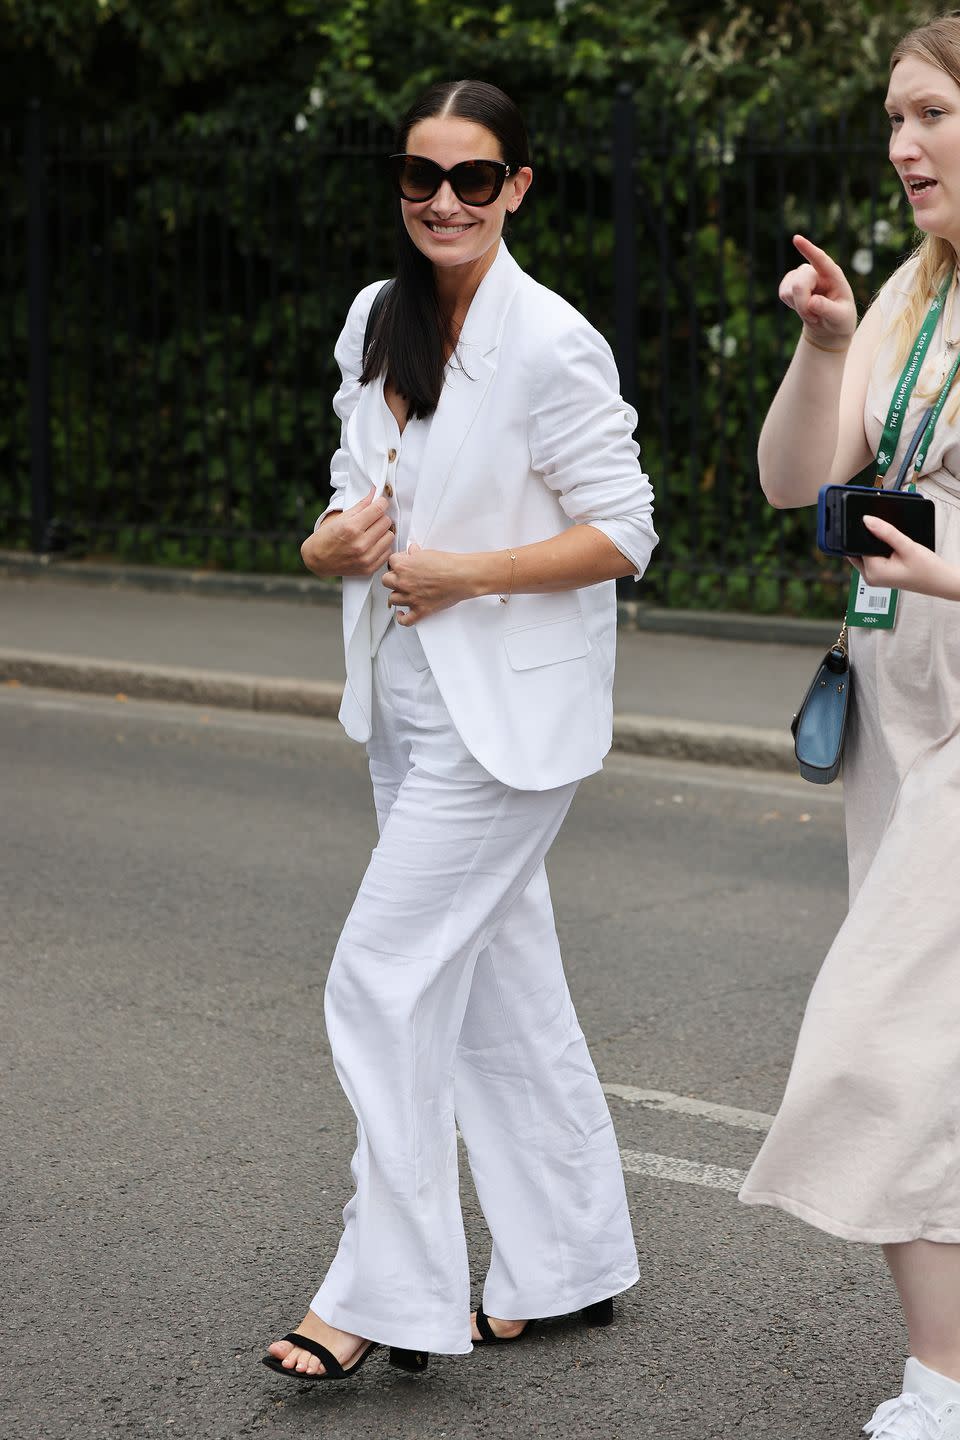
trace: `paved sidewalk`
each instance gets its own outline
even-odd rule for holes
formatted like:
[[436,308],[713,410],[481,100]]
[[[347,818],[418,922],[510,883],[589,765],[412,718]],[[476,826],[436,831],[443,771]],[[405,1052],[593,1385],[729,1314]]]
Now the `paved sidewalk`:
[[[302,598],[187,593],[50,578],[0,578],[0,681],[78,690],[329,717],[336,714],[344,675],[338,605],[306,603]],[[734,640],[621,628],[616,691],[616,749],[784,771],[795,768],[787,724],[826,645]]]

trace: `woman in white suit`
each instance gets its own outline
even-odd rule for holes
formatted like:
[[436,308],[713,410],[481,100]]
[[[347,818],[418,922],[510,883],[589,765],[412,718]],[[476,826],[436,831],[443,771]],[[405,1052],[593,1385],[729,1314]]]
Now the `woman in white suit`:
[[[639,1275],[616,1138],[563,975],[543,861],[583,777],[599,769],[611,742],[617,576],[642,575],[654,546],[651,490],[632,437],[637,415],[622,399],[609,346],[573,308],[523,274],[500,239],[506,216],[519,208],[532,179],[524,122],[513,103],[491,84],[463,81],[435,86],[408,112],[391,163],[399,199],[399,268],[364,341],[378,284],[357,295],[335,352],[344,378],[334,404],[344,428],[332,469],[334,499],[301,549],[305,563],[318,576],[342,575],[347,682],[340,716],[348,734],[367,745],[381,835],[335,952],[326,991],[326,1020],[336,1070],[359,1121],[352,1196],[336,1258],[298,1329],[270,1346],[264,1362],[283,1375],[316,1380],[352,1375],[379,1343],[406,1369],[423,1369],[428,1352],[466,1354],[474,1342],[518,1339],[529,1319],[581,1311],[589,1323],[609,1321],[614,1297]],[[467,1256],[458,1192],[457,1125],[494,1243],[481,1305],[471,1318]]]

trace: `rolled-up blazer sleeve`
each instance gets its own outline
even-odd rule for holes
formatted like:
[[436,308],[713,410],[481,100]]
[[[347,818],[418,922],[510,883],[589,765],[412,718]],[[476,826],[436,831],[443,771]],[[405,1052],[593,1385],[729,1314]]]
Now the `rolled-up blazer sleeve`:
[[639,447],[632,436],[637,423],[637,412],[621,398],[616,364],[606,340],[579,316],[576,321],[551,334],[539,355],[531,391],[529,439],[533,467],[556,493],[564,512],[575,522],[589,524],[604,532],[633,566],[637,580],[643,575],[658,540],[652,521],[654,491],[639,462]]
[[344,433],[347,422],[359,400],[361,391],[360,376],[363,366],[363,342],[367,319],[375,296],[385,281],[380,280],[366,287],[357,295],[351,305],[343,328],[335,346],[334,355],[341,373],[341,382],[333,401],[333,408],[341,423],[341,441],[330,462],[331,500],[315,522],[315,532],[331,510],[343,510],[343,496],[349,472],[349,456],[344,444]]

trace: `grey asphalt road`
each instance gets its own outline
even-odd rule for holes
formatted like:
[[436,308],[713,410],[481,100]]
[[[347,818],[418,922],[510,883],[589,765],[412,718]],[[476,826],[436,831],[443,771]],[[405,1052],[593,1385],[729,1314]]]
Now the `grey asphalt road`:
[[[265,1434],[331,1440],[556,1436],[675,1440],[852,1440],[878,1401],[897,1390],[905,1340],[878,1253],[838,1242],[773,1211],[746,1210],[725,1183],[748,1166],[762,1135],[730,1122],[729,1111],[687,1114],[645,1108],[635,1091],[654,1090],[763,1113],[775,1110],[809,984],[845,909],[840,797],[794,780],[617,758],[584,785],[549,866],[572,989],[618,1126],[643,1273],[606,1332],[546,1324],[516,1347],[434,1360],[422,1380],[400,1376],[374,1357],[354,1385],[307,1387],[273,1377],[257,1363],[265,1343],[299,1320],[333,1250],[349,1185],[352,1118],[333,1076],[321,1018],[325,967],[375,835],[362,754],[333,725],[10,689],[0,692],[2,899],[3,1212],[0,1435],[6,1440],[175,1436],[203,1440]],[[488,1240],[466,1175],[463,1201],[478,1294]]]

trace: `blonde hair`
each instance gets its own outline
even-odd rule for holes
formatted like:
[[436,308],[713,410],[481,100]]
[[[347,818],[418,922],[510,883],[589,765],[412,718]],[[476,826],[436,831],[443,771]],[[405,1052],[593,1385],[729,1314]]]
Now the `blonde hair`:
[[[889,333],[895,337],[897,365],[905,363],[928,307],[946,277],[957,266],[958,256],[951,242],[934,235],[925,235],[904,267],[915,263],[916,267],[908,303],[891,326]],[[947,75],[960,87],[960,12],[952,12],[913,30],[903,37],[891,53],[890,73],[903,58],[913,56],[936,67]]]

